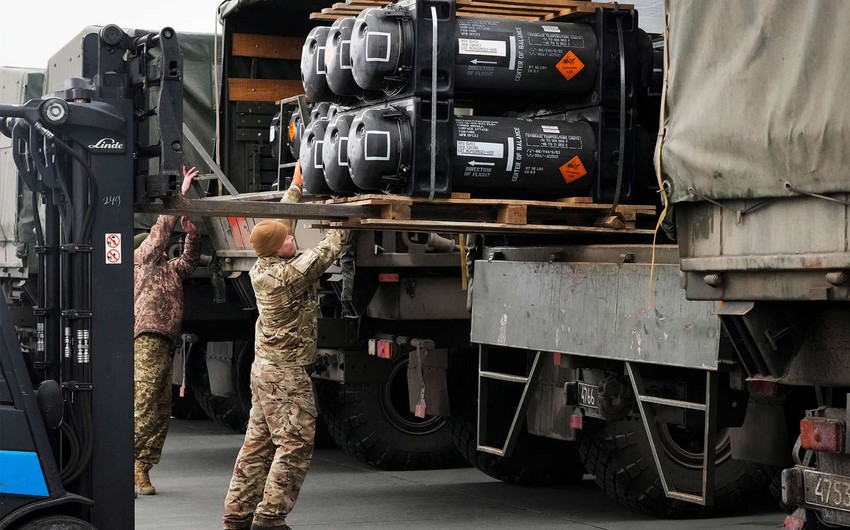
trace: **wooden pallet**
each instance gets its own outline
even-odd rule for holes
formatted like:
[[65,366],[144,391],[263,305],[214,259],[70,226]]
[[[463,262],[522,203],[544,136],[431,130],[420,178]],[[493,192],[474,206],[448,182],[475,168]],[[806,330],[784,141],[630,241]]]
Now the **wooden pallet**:
[[338,204],[379,206],[380,215],[373,218],[350,218],[346,220],[327,220],[313,227],[338,227],[360,229],[375,229],[472,233],[587,234],[609,233],[639,235],[652,235],[652,230],[636,228],[638,216],[656,216],[655,206],[631,205],[619,205],[614,216],[610,215],[611,205],[591,203],[590,198],[580,197],[554,201],[490,199],[480,199],[464,196],[429,200],[402,196],[376,194],[326,200],[325,204]]
[[[563,21],[579,15],[593,13],[598,8],[614,8],[614,3],[571,0],[457,0],[457,17],[503,18],[533,21]],[[348,0],[334,4],[332,7],[310,14],[312,20],[334,20],[346,17],[355,17],[365,9],[385,6],[391,3],[383,0]],[[620,9],[633,10],[633,5],[620,3]]]

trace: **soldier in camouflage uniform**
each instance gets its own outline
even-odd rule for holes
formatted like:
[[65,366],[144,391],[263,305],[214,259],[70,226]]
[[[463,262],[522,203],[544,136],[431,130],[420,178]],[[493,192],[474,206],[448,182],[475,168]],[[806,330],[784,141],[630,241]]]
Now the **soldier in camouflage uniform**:
[[[295,257],[296,247],[292,233],[296,221],[265,220],[257,224],[251,234],[251,242],[259,258],[249,272],[259,313],[256,325],[255,358],[251,372],[252,408],[244,442],[237,458],[225,504],[224,529],[289,529],[284,520],[296,501],[312,457],[317,414],[311,381],[306,369],[315,362],[316,350],[318,307],[316,284],[319,278],[341,253],[349,231],[331,229],[318,246]],[[296,178],[281,202],[299,202],[301,195],[300,168],[296,167]]]
[[[200,237],[193,223],[184,217],[180,225],[187,234],[181,257],[169,260],[165,252],[172,231],[178,220],[176,216],[161,215],[149,234],[134,252],[134,441],[135,463],[134,479],[140,494],[153,495],[156,491],[150,481],[149,470],[159,462],[170,419],[172,355],[173,347],[179,336],[183,310],[183,297],[182,280],[195,271],[200,253]],[[188,190],[197,171],[194,167],[187,172],[184,167],[183,194]]]

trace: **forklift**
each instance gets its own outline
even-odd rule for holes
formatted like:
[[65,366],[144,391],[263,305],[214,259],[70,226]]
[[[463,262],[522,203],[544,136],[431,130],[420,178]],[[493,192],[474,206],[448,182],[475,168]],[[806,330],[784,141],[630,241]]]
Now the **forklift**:
[[132,37],[116,25],[108,25],[85,35],[80,42],[84,77],[67,79],[64,90],[18,105],[0,105],[0,133],[12,140],[12,156],[23,183],[32,191],[38,261],[37,304],[33,311],[36,324],[35,348],[24,348],[17,333],[15,316],[6,303],[0,303],[0,529],[125,529],[134,527],[133,484],[133,217],[135,205],[179,194],[182,159],[182,61],[176,33],[172,28]]

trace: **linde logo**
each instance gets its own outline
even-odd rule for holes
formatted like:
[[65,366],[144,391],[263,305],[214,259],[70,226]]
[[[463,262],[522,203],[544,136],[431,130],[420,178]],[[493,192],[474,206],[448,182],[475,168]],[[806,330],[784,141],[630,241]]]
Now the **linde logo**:
[[119,150],[124,148],[124,144],[115,140],[112,138],[103,138],[94,144],[88,145],[88,148],[93,149]]

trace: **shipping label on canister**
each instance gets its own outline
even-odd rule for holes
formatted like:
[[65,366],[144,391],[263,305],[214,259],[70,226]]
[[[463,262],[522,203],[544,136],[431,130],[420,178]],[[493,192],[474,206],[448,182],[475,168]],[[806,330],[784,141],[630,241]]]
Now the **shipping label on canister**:
[[456,81],[460,90],[485,87],[497,91],[517,92],[522,91],[568,92],[573,93],[592,91],[598,69],[596,56],[597,48],[596,36],[590,26],[583,24],[525,22],[521,21],[461,18],[457,20],[458,34],[456,64]]
[[586,123],[504,118],[472,118],[456,117],[454,132],[453,190],[461,191],[483,191],[489,193],[506,193],[512,196],[566,196],[583,192],[590,188],[595,170],[596,139],[592,127]]

